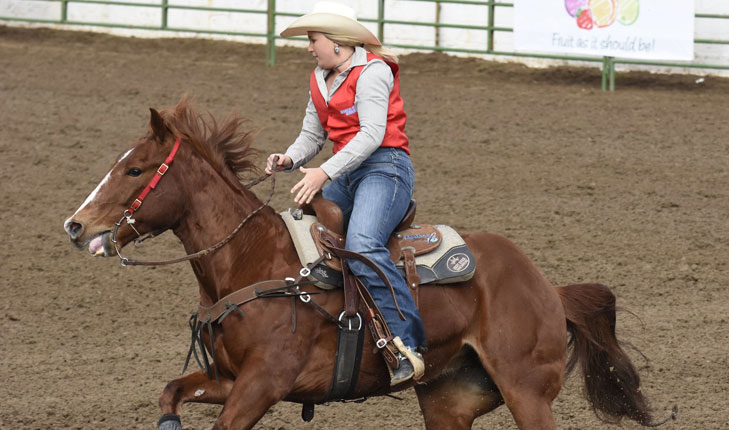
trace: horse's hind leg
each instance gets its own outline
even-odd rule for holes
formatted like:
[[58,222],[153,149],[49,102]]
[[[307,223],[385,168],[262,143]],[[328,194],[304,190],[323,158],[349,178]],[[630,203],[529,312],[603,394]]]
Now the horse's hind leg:
[[563,361],[559,360],[555,363],[538,364],[526,359],[527,362],[501,363],[494,367],[494,380],[498,386],[506,405],[509,409],[519,429],[524,430],[548,430],[557,429],[551,409],[552,402],[561,388],[562,380],[561,370],[564,368]]
[[459,361],[458,368],[447,370],[436,379],[425,384],[415,386],[416,391],[427,429],[445,429],[460,430],[471,429],[473,422],[477,417],[490,411],[503,404],[503,400],[496,387],[473,353],[469,348]]
[[159,400],[162,416],[159,423],[159,428],[166,430],[174,430],[180,428],[179,421],[179,415],[183,404],[189,402],[223,404],[227,398],[233,386],[233,381],[227,379],[221,378],[219,383],[214,379],[209,379],[207,375],[201,371],[197,371],[169,382],[165,388]]

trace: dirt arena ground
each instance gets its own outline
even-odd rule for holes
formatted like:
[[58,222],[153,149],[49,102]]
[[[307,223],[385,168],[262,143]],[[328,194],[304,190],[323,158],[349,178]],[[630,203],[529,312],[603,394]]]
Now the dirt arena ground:
[[[727,284],[729,189],[729,80],[709,77],[697,85],[695,76],[619,74],[616,93],[601,92],[599,70],[567,69],[531,70],[523,67],[433,54],[419,54],[402,57],[402,91],[409,117],[420,221],[451,224],[464,233],[485,230],[502,234],[517,242],[555,285],[593,280],[610,285],[625,311],[618,314],[618,332],[647,356],[631,355],[641,370],[645,390],[661,419],[677,404],[680,417],[665,429],[724,429],[729,427],[729,289]],[[166,383],[180,374],[190,338],[186,319],[197,306],[196,283],[188,266],[122,269],[116,259],[97,259],[73,250],[61,225],[104,175],[115,157],[145,131],[149,107],[171,108],[185,92],[194,96],[198,107],[221,117],[237,110],[261,130],[256,145],[265,152],[283,150],[298,132],[307,96],[306,85],[313,62],[303,50],[279,48],[277,67],[266,67],[263,46],[189,39],[152,40],[0,26],[0,178],[2,182],[0,318],[0,429],[153,429],[158,416],[157,399]],[[314,422],[302,423],[298,404],[277,404],[258,425],[258,429],[338,429],[350,424],[376,430],[400,421],[402,428],[424,428],[412,389],[399,400],[387,398],[318,407]],[[609,429],[596,419],[581,396],[580,379],[570,379],[553,406],[559,429]],[[183,423],[187,429],[209,429],[221,407],[189,404],[183,411]],[[182,250],[175,238],[165,234],[135,255],[161,257],[179,255]],[[475,429],[511,429],[516,427],[504,407],[477,420]],[[296,178],[282,177],[273,205],[281,211],[292,205],[287,190]],[[621,428],[639,427],[626,421]]]

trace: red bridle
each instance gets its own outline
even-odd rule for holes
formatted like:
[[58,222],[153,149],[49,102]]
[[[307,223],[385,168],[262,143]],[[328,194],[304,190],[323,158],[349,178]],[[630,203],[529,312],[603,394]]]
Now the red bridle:
[[272,180],[271,185],[271,191],[266,201],[257,208],[248,214],[230,234],[216,243],[201,251],[181,257],[173,259],[161,261],[143,261],[131,260],[123,256],[117,242],[117,234],[119,229],[124,221],[136,232],[139,237],[140,241],[144,239],[133,225],[136,221],[131,215],[140,208],[144,200],[151,190],[155,188],[170,166],[173,161],[180,144],[180,140],[178,137],[169,155],[157,170],[155,175],[129,208],[124,211],[123,215],[115,225],[111,233],[111,241],[117,254],[121,261],[121,266],[136,265],[153,266],[171,264],[182,262],[201,257],[215,252],[227,243],[240,231],[247,221],[268,205],[272,198],[275,190],[275,179],[272,174],[266,174],[252,181],[245,186],[246,190],[261,182],[270,176]]
[[131,216],[142,204],[144,200],[151,190],[153,190],[164,175],[173,161],[180,144],[180,138],[177,138],[170,153],[157,170],[155,175],[129,208],[125,212],[126,215]]

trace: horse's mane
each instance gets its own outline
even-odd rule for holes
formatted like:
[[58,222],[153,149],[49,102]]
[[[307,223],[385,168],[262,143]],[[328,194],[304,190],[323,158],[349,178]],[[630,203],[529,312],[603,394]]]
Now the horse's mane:
[[196,112],[191,101],[187,96],[183,97],[174,109],[166,110],[159,112],[171,129],[183,136],[199,155],[205,159],[227,179],[227,175],[223,174],[227,168],[240,179],[246,173],[252,172],[257,174],[261,171],[256,166],[254,159],[259,152],[251,147],[256,132],[243,127],[247,121],[243,118],[236,114],[229,116],[219,123],[209,112],[205,115]]

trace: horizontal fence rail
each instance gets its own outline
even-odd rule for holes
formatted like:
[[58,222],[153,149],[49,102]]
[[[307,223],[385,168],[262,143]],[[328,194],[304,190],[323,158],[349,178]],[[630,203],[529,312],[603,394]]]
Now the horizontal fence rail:
[[[360,18],[362,22],[376,24],[378,38],[389,47],[411,50],[446,52],[498,56],[602,63],[602,90],[615,90],[615,68],[616,64],[704,69],[729,70],[729,65],[692,62],[664,62],[649,60],[638,60],[609,57],[578,56],[516,52],[496,49],[499,35],[513,32],[513,28],[496,25],[496,19],[500,10],[514,7],[514,3],[491,0],[401,0],[406,2],[433,3],[435,7],[435,20],[431,22],[393,19],[388,18],[388,1],[377,0],[377,18]],[[277,31],[277,17],[297,17],[302,14],[277,10],[276,0],[266,0],[265,9],[204,6],[174,3],[169,0],[124,1],[102,0],[23,0],[24,5],[35,3],[54,3],[60,5],[57,17],[51,18],[0,16],[0,21],[19,21],[23,22],[143,30],[148,30],[203,34],[252,37],[265,39],[267,63],[275,65],[276,40],[280,38]],[[265,31],[239,31],[177,26],[170,23],[170,13],[178,11],[212,13],[243,14],[259,16],[265,20]],[[135,9],[149,9],[159,13],[158,25],[130,24],[121,22],[69,19],[69,8],[91,5]],[[452,4],[483,7],[487,9],[486,22],[482,25],[441,22],[441,7]],[[434,44],[426,45],[389,42],[386,30],[391,26],[407,26],[432,29]],[[442,42],[441,32],[448,29],[469,30],[485,33],[485,45],[481,48],[470,48],[463,46],[445,46]],[[695,13],[695,19],[725,20],[729,26],[729,14]],[[694,38],[694,45],[724,45],[729,47],[729,40]]]

